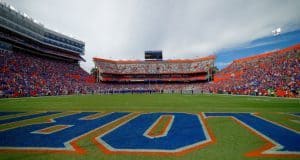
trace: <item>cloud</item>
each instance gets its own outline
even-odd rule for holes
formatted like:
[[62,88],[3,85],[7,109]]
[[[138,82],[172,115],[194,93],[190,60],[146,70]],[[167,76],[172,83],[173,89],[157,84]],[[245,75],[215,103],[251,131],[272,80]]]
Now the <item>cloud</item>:
[[230,62],[219,62],[215,63],[215,67],[216,66],[220,68],[225,68],[223,67],[227,66],[232,63],[232,61]]
[[227,48],[241,44],[269,35],[274,28],[280,27],[287,31],[299,29],[300,23],[300,1],[296,0],[259,0],[261,1],[231,0],[208,1],[200,0],[104,0],[28,0],[24,1],[16,0],[4,0],[23,12],[36,19],[51,29],[55,29],[63,33],[71,34],[86,42],[86,55],[84,56],[87,62],[81,64],[88,72],[93,65],[92,57],[96,56],[98,57],[120,59],[143,59],[143,54],[145,50],[163,50],[164,58],[190,58],[198,56],[205,56],[213,53],[223,48]]

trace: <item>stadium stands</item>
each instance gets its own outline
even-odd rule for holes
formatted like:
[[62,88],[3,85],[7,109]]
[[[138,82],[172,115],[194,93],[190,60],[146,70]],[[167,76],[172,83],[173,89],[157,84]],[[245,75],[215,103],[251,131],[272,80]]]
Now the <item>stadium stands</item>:
[[290,97],[299,96],[300,84],[300,44],[286,49],[258,55],[237,60],[222,70],[214,76],[214,82],[205,83],[201,82],[163,82],[165,83],[146,81],[136,83],[122,82],[93,83],[94,79],[80,67],[78,63],[74,63],[42,56],[19,51],[19,52],[1,49],[0,60],[2,62],[1,67],[0,88],[1,92],[11,97],[30,96],[59,95],[85,93],[103,93],[150,92],[179,93],[190,91],[197,93],[221,93],[245,95],[272,95]]
[[0,97],[42,96],[47,95],[57,95],[79,93],[86,93],[90,91],[89,86],[90,82],[94,82],[94,78],[93,78],[79,66],[79,61],[85,60],[80,56],[84,54],[85,46],[84,42],[51,30],[42,25],[26,15],[19,12],[9,5],[1,1],[0,6],[0,59]]
[[186,60],[176,60],[154,61],[117,61],[109,60],[98,58],[94,58],[94,60],[96,64],[99,68],[101,73],[127,74],[155,74],[184,73],[206,72],[213,63],[215,58],[215,56],[208,56],[208,57]]
[[71,94],[78,93],[87,93],[88,91],[89,74],[80,67],[78,63],[69,63],[61,60],[51,59],[47,57],[43,57],[19,52],[3,51],[1,51],[1,56],[4,61],[4,65],[1,67],[0,88],[5,95],[10,97],[31,96],[59,95]]
[[284,96],[289,97],[299,95],[300,87],[300,44],[282,50],[271,52],[236,60],[217,74],[215,76],[214,82],[211,86],[212,90],[219,93],[226,92],[237,94],[267,95],[271,95]]
[[233,61],[230,65],[213,75],[213,71],[215,56],[210,56],[196,59],[176,60],[132,61],[119,61],[96,58],[93,59],[98,70],[97,77],[98,83],[95,83],[95,77],[90,75],[80,67],[79,62],[85,60],[80,56],[84,54],[85,46],[84,42],[75,39],[50,30],[40,24],[36,24],[32,19],[25,17],[5,4],[0,3],[0,24],[0,97],[13,97],[36,96],[99,93],[157,92],[162,93],[220,93],[246,95],[258,95],[288,97],[299,97],[300,93],[300,44],[280,50],[249,57]]
[[109,60],[98,58],[94,58],[94,62],[98,69],[100,77],[99,79],[104,82],[112,81],[119,82],[145,82],[150,81],[155,82],[159,82],[163,81],[166,82],[203,81],[209,81],[211,69],[214,64],[215,56],[209,56],[203,58],[183,60],[167,60],[145,61],[119,61]]
[[[247,95],[269,95],[289,97],[299,96],[300,86],[300,45],[293,46],[286,49],[276,51],[236,60],[231,64],[219,72],[214,77],[214,81],[206,83],[200,82],[186,82],[182,79],[178,78],[179,82],[174,82],[170,81],[166,82],[150,81],[145,81],[132,83],[127,81],[125,82],[106,82],[94,83],[94,78],[82,69],[78,63],[68,62],[63,60],[46,57],[20,51],[18,52],[10,50],[10,46],[6,46],[2,44],[2,48],[0,54],[1,67],[0,88],[1,93],[9,97],[32,96],[57,95],[95,93],[120,93],[137,92],[180,93],[206,93],[215,93]],[[147,73],[146,68],[138,70],[143,70],[144,74],[136,74],[141,76]]]
[[[149,90],[159,92],[164,91],[169,93],[171,92],[182,93],[182,91],[192,90],[195,93],[215,93],[228,94],[251,95],[277,96],[284,97],[294,97],[299,96],[300,88],[300,44],[280,50],[261,54],[236,60],[231,63],[230,65],[223,69],[214,76],[214,81],[207,83],[198,82],[190,83],[158,83],[156,82],[148,83],[142,79],[142,82],[138,83],[112,83],[109,84],[105,83],[99,83],[99,84],[103,90],[113,90],[117,92],[125,90]],[[139,71],[143,71],[140,75],[143,79],[146,77],[141,76],[147,72],[145,68],[149,68],[144,64],[132,65],[132,60],[126,69],[126,74],[132,72],[134,74],[138,65]],[[103,67],[102,72],[114,65],[116,71],[120,73],[121,71],[118,70],[118,62],[112,61],[103,64],[101,59],[99,68]],[[122,63],[121,68],[125,66]],[[113,69],[106,71],[114,71]],[[178,72],[182,71],[180,68]],[[184,82],[184,80],[180,81]]]

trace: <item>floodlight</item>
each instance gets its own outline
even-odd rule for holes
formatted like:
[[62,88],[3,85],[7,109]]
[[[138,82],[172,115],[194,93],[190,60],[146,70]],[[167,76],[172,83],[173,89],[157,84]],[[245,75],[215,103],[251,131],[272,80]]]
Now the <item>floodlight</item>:
[[276,36],[280,34],[281,32],[281,28],[278,28],[274,30],[273,29],[272,33],[275,37]]

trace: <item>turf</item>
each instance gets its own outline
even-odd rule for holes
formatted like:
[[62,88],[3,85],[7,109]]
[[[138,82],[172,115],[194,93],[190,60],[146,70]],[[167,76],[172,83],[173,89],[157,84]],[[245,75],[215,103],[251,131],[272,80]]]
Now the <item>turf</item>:
[[[7,111],[22,112],[22,111],[35,113],[39,111],[63,111],[63,113],[13,123],[0,126],[0,130],[21,126],[32,123],[40,123],[57,116],[70,114],[74,111],[103,111],[107,112],[116,111],[147,112],[159,112],[163,111],[178,112],[190,112],[194,113],[203,112],[259,112],[261,116],[268,119],[285,125],[300,132],[300,124],[290,120],[300,120],[300,117],[284,114],[279,112],[300,112],[300,99],[292,99],[265,97],[237,96],[217,95],[206,95],[154,94],[150,95],[142,94],[126,95],[93,95],[71,96],[47,97],[26,98],[4,99],[0,99],[0,112]],[[264,142],[258,137],[247,130],[229,118],[207,118],[208,126],[212,131],[217,140],[217,142],[206,147],[189,153],[183,156],[178,157],[170,156],[153,156],[131,155],[109,155],[103,154],[91,140],[97,133],[93,133],[78,141],[78,145],[88,151],[83,155],[74,154],[50,153],[36,153],[14,152],[0,152],[0,159],[91,159],[113,159],[117,160],[142,159],[147,160],[174,159],[198,159],[213,160],[218,159],[227,160],[249,159],[253,160],[268,159],[298,159],[296,158],[269,158],[257,157],[251,158],[245,157],[246,153],[254,150],[263,146]],[[0,119],[12,117],[12,115],[0,116]],[[28,113],[20,113],[25,115]]]
[[42,97],[24,98],[0,99],[0,111],[38,111],[42,110],[53,111],[65,111],[76,110],[89,111],[93,110],[110,111],[169,111],[192,112],[197,112],[201,111],[210,112],[289,112],[300,112],[300,99],[290,99],[266,97],[235,96],[221,95],[184,95],[176,94],[172,95],[166,94],[151,94],[153,95],[137,94],[134,95],[128,94],[126,95],[90,95],[76,96]]

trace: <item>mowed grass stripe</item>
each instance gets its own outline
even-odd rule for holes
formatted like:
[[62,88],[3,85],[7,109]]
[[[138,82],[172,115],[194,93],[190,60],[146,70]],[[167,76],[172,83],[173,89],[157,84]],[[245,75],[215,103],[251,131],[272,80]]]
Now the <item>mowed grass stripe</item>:
[[266,97],[236,96],[210,95],[189,95],[189,96],[177,94],[153,94],[149,95],[143,94],[127,94],[123,95],[91,95],[73,96],[51,97],[20,98],[16,99],[0,99],[0,111],[38,111],[36,110],[65,111],[75,110],[82,111],[90,111],[94,110],[99,111],[144,111],[151,112],[155,111],[186,112],[198,112],[202,111],[211,112],[286,112],[300,112],[300,99],[289,99]]

